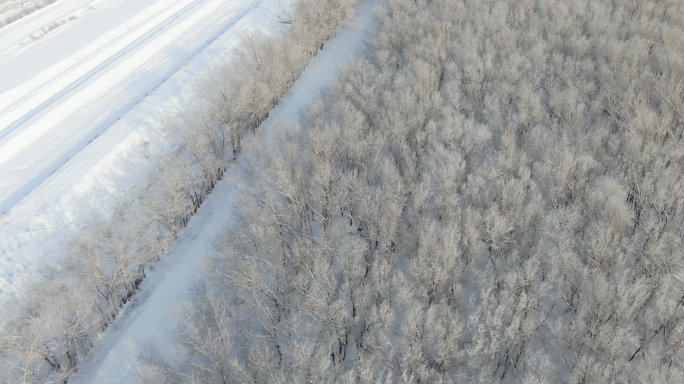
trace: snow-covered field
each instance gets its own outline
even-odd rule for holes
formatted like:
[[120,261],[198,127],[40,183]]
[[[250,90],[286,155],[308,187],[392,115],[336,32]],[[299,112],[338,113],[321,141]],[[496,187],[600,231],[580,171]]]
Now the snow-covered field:
[[[74,383],[132,383],[137,369],[134,362],[134,356],[139,347],[150,340],[162,347],[169,346],[168,335],[173,329],[172,314],[178,300],[182,300],[189,284],[200,275],[196,265],[203,257],[211,252],[210,242],[220,229],[226,225],[230,217],[232,201],[231,169],[191,220],[186,230],[173,247],[171,254],[157,269],[149,273],[140,290],[128,305],[136,308],[125,310],[117,321],[102,337],[109,342],[98,351],[94,352],[91,364],[83,369],[82,374]],[[288,93],[282,103],[271,112],[269,119],[262,124],[261,129],[267,130],[276,119],[296,120],[302,107],[312,101],[319,90],[332,80],[340,64],[348,60],[361,45],[372,19],[372,10],[379,0],[367,0],[358,5],[354,24],[329,41],[324,48]]]
[[282,25],[277,21],[289,18],[292,0],[60,0],[0,30],[0,303],[28,278],[36,276],[41,267],[59,259],[59,244],[66,234],[94,219],[93,214],[110,210],[120,194],[130,191],[148,167],[148,159],[155,152],[166,150],[169,145],[160,130],[160,120],[170,108],[188,96],[191,84],[201,71],[213,62],[223,61],[233,45],[249,30],[256,28],[275,34]]

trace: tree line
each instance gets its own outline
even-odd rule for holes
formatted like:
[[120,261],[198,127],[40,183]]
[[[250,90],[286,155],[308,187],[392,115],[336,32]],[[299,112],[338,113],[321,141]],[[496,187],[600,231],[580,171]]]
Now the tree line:
[[680,2],[552,0],[387,0],[379,10],[365,47],[346,65],[328,91],[311,104],[298,126],[283,124],[268,135],[246,139],[239,169],[239,197],[234,220],[213,243],[218,255],[205,259],[204,279],[191,288],[188,300],[178,309],[174,351],[166,352],[149,345],[140,356],[140,382],[149,383],[377,383],[471,382],[572,383],[678,383],[684,381],[684,204],[684,9]]
[[0,0],[0,28],[1,28],[48,5],[53,3],[58,0]]
[[138,288],[147,272],[172,245],[207,196],[222,178],[226,169],[241,154],[243,137],[258,127],[267,117],[269,111],[293,83],[329,37],[353,16],[355,0],[302,0],[296,4],[292,18],[278,36],[270,37],[255,33],[245,36],[229,61],[207,70],[196,83],[192,101],[173,110],[163,122],[163,130],[176,141],[172,151],[153,157],[149,173],[133,193],[118,204],[114,213],[78,230],[64,242],[64,257],[59,267],[44,271],[45,277],[24,285],[18,298],[3,304],[3,315],[0,330],[0,382],[19,383],[67,382],[78,371],[97,341]]

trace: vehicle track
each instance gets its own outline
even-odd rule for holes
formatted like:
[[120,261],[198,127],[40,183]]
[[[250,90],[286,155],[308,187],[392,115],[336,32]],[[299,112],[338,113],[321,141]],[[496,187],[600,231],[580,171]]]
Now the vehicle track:
[[[43,183],[53,174],[94,140],[102,134],[121,117],[125,115],[149,94],[153,92],[169,78],[181,69],[190,60],[201,52],[264,1],[255,0],[240,9],[218,29],[202,42],[176,62],[174,66],[160,76],[162,80],[144,89],[121,106],[114,110],[110,110],[104,120],[94,126],[79,140],[33,177],[0,202],[0,216],[6,213],[10,210],[24,198]],[[0,133],[0,140],[11,135],[13,131],[17,136],[26,123],[43,111],[58,103],[86,84],[93,78],[115,64],[119,60],[126,55],[139,49],[147,42],[190,11],[208,0],[195,0],[166,19],[154,28],[96,67],[44,102],[16,121],[7,129]]]
[[152,38],[156,36],[165,28],[170,25],[183,15],[205,1],[206,0],[195,0],[163,21],[151,30],[131,43],[79,78],[48,99],[32,109],[27,113],[12,122],[4,129],[0,128],[0,140],[1,140],[22,126],[26,122],[33,117],[70,93],[118,61],[120,58],[138,48]]

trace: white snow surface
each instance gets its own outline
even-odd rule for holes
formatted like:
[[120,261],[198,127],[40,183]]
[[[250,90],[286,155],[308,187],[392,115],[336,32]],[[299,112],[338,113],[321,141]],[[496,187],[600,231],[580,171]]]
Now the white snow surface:
[[[212,253],[210,242],[229,222],[234,201],[233,169],[229,169],[224,180],[220,182],[191,220],[187,228],[174,245],[172,250],[159,267],[149,273],[139,291],[111,327],[102,335],[103,345],[93,353],[91,362],[72,383],[84,384],[133,383],[136,375],[135,355],[139,347],[150,340],[165,349],[173,345],[170,336],[174,326],[172,315],[178,301],[184,299],[189,285],[201,276],[197,265],[204,257]],[[324,48],[295,84],[278,107],[271,111],[269,119],[259,128],[267,131],[276,119],[298,121],[300,109],[313,100],[319,91],[333,80],[338,67],[347,60],[362,44],[372,19],[372,10],[379,0],[367,0],[357,5],[354,23],[326,43]]]
[[67,234],[97,219],[98,215],[110,212],[120,197],[130,192],[149,168],[150,159],[155,153],[169,149],[171,144],[161,129],[161,119],[175,105],[181,105],[188,96],[194,79],[212,63],[225,61],[232,47],[250,30],[259,29],[267,34],[277,33],[283,25],[278,20],[290,18],[293,0],[60,0],[0,29],[0,304],[19,289],[25,281],[39,277],[42,267],[58,265],[61,258],[60,243]]

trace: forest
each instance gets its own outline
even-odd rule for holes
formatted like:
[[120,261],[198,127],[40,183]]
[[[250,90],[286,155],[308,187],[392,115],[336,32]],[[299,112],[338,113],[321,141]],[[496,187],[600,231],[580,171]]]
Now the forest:
[[168,115],[167,130],[178,139],[178,151],[159,158],[157,170],[115,213],[77,234],[65,244],[68,256],[63,267],[29,288],[0,329],[0,382],[67,382],[85,361],[96,334],[107,328],[153,266],[231,166],[237,169],[234,186],[238,199],[231,222],[210,245],[218,254],[203,261],[203,279],[190,286],[188,298],[176,311],[175,347],[169,352],[149,343],[138,356],[139,383],[684,383],[684,3],[674,0],[383,0],[365,45],[295,123],[279,122],[267,132],[257,128],[314,55],[353,13],[354,0],[301,0],[284,37],[247,36],[232,61],[209,71],[197,85],[196,102]]
[[0,383],[65,383],[77,376],[93,350],[104,342],[101,337],[136,293],[147,272],[161,262],[203,202],[242,151],[242,138],[257,128],[322,47],[354,14],[355,0],[300,0],[292,11],[292,19],[284,20],[282,33],[271,36],[251,32],[236,46],[230,60],[207,69],[195,86],[190,103],[168,112],[160,130],[173,142],[173,150],[151,156],[149,172],[132,194],[123,196],[114,213],[103,217],[95,207],[88,207],[96,219],[64,240],[61,252],[65,256],[58,266],[44,266],[39,279],[23,284],[21,294],[1,304],[0,331]]
[[678,1],[494,0],[388,0],[383,3],[364,49],[343,69],[331,87],[308,108],[299,124],[282,123],[270,132],[244,137],[236,186],[240,196],[232,222],[212,244],[221,256],[205,259],[204,278],[193,286],[186,303],[177,311],[176,348],[168,353],[150,344],[140,356],[140,383],[492,383],[679,383],[684,381],[684,276],[682,247],[684,142],[684,8]]

